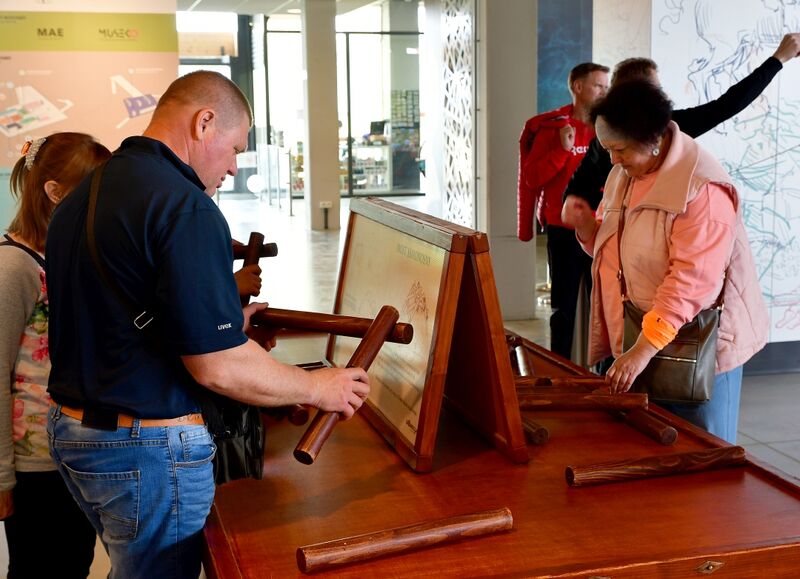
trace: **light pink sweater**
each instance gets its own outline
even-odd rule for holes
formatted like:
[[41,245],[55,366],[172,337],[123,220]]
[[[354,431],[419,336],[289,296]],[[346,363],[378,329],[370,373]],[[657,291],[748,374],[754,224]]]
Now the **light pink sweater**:
[[617,358],[622,352],[623,313],[619,280],[618,224],[623,200],[627,206],[622,244],[623,265],[629,298],[644,312],[654,310],[677,329],[716,301],[722,288],[726,267],[728,272],[717,349],[717,374],[741,365],[766,343],[768,321],[742,219],[737,195],[730,178],[712,157],[671,122],[672,144],[660,169],[642,179],[630,180],[619,166],[609,175],[598,217],[600,224],[594,238],[581,243],[587,252],[594,255],[591,329],[589,354],[590,362],[594,363],[612,354]]

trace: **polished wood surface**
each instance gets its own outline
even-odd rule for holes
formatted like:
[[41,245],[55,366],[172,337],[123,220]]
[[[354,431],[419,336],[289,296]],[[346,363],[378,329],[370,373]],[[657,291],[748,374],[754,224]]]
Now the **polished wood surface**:
[[[544,390],[548,388],[560,389],[571,388],[580,390],[608,388],[608,384],[603,377],[594,375],[588,376],[575,376],[555,378],[524,374],[520,369],[521,375],[514,379],[518,389],[525,388],[536,388]],[[528,352],[528,366],[535,366],[536,364]],[[521,346],[517,346],[517,349],[521,348],[526,349]]]
[[[312,469],[293,460],[290,450],[297,432],[283,421],[268,432],[268,471],[263,481],[236,481],[217,490],[216,508],[208,523],[207,536],[216,560],[233,561],[233,566],[207,569],[208,577],[299,577],[294,553],[299,546],[406,524],[410,522],[454,516],[468,510],[487,510],[507,506],[514,513],[515,529],[510,533],[354,565],[329,573],[337,577],[440,577],[487,576],[531,577],[570,573],[576,576],[651,577],[685,577],[706,561],[722,559],[734,572],[726,577],[757,577],[767,568],[769,577],[793,577],[800,565],[800,491],[753,464],[738,468],[577,489],[566,486],[563,471],[567,464],[595,462],[599,459],[650,455],[664,448],[604,412],[550,413],[542,420],[551,432],[549,444],[529,448],[532,460],[528,465],[514,464],[447,415],[432,473],[415,474],[360,416],[340,425]],[[707,443],[683,432],[678,444],[683,451],[702,449]]]
[[[270,426],[267,438],[268,451],[264,481],[239,480],[219,488],[205,534],[209,545],[206,570],[208,577],[301,577],[294,554],[299,546],[473,512],[508,507],[514,515],[514,528],[511,532],[360,563],[321,573],[319,577],[548,577],[552,576],[633,578],[690,577],[721,563],[720,577],[796,577],[800,564],[800,486],[751,457],[740,467],[579,488],[568,487],[564,480],[565,466],[625,460],[727,447],[726,443],[653,406],[646,411],[679,431],[679,438],[670,449],[638,432],[606,410],[524,412],[550,431],[548,444],[528,447],[530,463],[518,465],[494,449],[451,412],[443,412],[431,473],[415,474],[360,414],[341,424],[312,468],[299,464],[290,455],[298,430],[284,421]],[[539,347],[531,347],[535,373],[564,377],[584,371]]]
[[567,466],[565,474],[568,485],[576,487],[627,481],[635,479],[669,476],[735,466],[742,466],[746,464],[746,453],[742,447],[735,446],[709,449],[700,451],[665,455],[579,466]]
[[357,536],[343,538],[298,548],[297,553],[298,568],[305,573],[315,572],[330,569],[334,567],[394,554],[415,551],[420,549],[508,530],[513,527],[513,516],[508,508],[456,516],[433,521],[428,521],[404,527],[373,532]]
[[[346,366],[347,368],[357,367],[367,370],[396,325],[399,315],[397,309],[391,306],[385,305],[380,310],[357,347]],[[314,462],[322,447],[339,421],[341,415],[337,412],[330,412],[319,410],[294,450],[294,457],[303,464],[309,465]]]

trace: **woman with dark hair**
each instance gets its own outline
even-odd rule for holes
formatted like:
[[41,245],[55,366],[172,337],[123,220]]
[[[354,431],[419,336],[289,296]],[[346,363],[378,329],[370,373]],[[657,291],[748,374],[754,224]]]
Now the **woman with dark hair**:
[[26,142],[11,175],[11,192],[19,199],[19,208],[4,237],[0,240],[0,373],[0,519],[4,519],[9,553],[8,578],[51,577],[77,578],[88,576],[96,540],[95,531],[70,494],[49,453],[46,428],[50,399],[46,392],[50,370],[48,342],[48,303],[43,254],[47,229],[54,208],[96,166],[110,157],[109,150],[88,135],[80,133],[58,133]]
[[[732,181],[719,163],[671,120],[672,106],[665,93],[648,81],[632,81],[615,86],[591,111],[599,142],[610,155],[614,167],[606,182],[603,199],[595,216],[585,200],[571,196],[564,211],[585,250],[594,256],[590,341],[590,364],[612,355],[616,359],[606,375],[612,392],[626,392],[653,357],[675,338],[678,330],[702,311],[724,302],[717,338],[715,376],[712,396],[707,403],[660,403],[667,409],[731,443],[736,438],[743,363],[764,346],[767,336],[768,320],[741,214],[740,201]],[[630,348],[623,352],[623,286],[618,276],[621,269],[624,278],[624,297],[644,313],[639,336]]]

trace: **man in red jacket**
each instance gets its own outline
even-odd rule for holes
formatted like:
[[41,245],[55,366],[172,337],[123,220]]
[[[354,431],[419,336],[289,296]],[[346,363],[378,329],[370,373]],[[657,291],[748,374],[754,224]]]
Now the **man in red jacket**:
[[573,228],[561,222],[562,196],[572,174],[580,163],[594,135],[594,129],[589,120],[589,112],[592,106],[608,89],[608,67],[593,63],[582,63],[570,70],[568,85],[573,98],[572,104],[535,116],[527,121],[520,137],[520,156],[518,190],[518,238],[526,242],[533,237],[533,216],[535,206],[538,220],[547,233],[547,248],[551,279],[551,351],[570,359],[576,307],[581,278],[589,282],[591,261],[576,241]]

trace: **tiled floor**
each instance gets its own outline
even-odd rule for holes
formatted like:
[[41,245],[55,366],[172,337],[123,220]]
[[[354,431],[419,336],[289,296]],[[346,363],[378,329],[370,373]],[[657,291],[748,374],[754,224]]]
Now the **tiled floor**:
[[800,478],[800,374],[772,374],[774,375],[744,376],[738,443],[746,448],[748,452],[794,476]]

